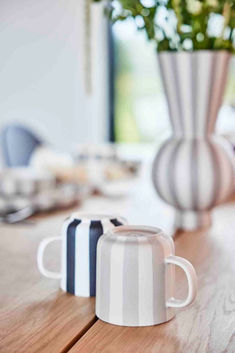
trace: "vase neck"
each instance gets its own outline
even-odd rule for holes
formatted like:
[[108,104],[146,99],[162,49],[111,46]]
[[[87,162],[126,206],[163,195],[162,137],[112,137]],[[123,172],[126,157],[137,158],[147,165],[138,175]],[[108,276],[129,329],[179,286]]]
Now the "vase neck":
[[188,53],[184,52],[176,53],[163,53],[159,55],[159,62],[168,104],[172,127],[175,135],[191,137],[200,137],[207,136],[213,133],[219,109],[222,103],[223,95],[225,88],[229,60],[231,56],[228,52],[224,51],[219,52],[207,51],[198,51],[200,52]]
[[212,116],[210,113],[200,116],[197,112],[193,110],[190,114],[186,115],[182,115],[178,117],[171,115],[171,123],[174,135],[180,138],[204,138],[209,136],[214,133],[215,129],[215,125],[217,117],[217,112]]

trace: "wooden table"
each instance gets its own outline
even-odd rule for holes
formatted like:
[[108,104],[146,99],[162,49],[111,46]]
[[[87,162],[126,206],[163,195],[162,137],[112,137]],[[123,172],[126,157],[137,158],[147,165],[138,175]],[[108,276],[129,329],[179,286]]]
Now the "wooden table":
[[[62,352],[77,353],[182,353],[235,353],[235,203],[232,201],[215,209],[213,227],[208,231],[197,233],[177,233],[175,237],[176,254],[187,258],[195,267],[198,277],[199,292],[195,303],[184,310],[177,310],[176,318],[168,323],[153,327],[139,328],[120,327],[108,324],[96,319],[94,312],[94,298],[80,298],[64,293],[60,290],[58,281],[44,278],[38,272],[36,262],[36,253],[38,245],[43,238],[59,234],[62,222],[71,210],[42,217],[34,218],[35,224],[31,225],[0,226],[0,353],[58,353]],[[173,213],[171,208],[164,204],[155,196],[147,172],[145,177],[140,178],[134,187],[132,194],[127,197],[112,199],[95,196],[87,200],[81,207],[81,211],[106,212],[119,213],[128,217],[131,223],[159,225],[168,232],[172,233]],[[59,248],[49,247],[47,251],[47,266],[52,269],[59,268]],[[177,297],[185,296],[186,279],[180,270],[177,274]]]

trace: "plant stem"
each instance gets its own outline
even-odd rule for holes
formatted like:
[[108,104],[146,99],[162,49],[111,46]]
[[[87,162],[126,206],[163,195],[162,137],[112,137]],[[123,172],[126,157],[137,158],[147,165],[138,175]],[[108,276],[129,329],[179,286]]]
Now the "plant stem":
[[225,32],[226,28],[228,25],[230,20],[231,12],[231,5],[227,2],[225,2],[222,15],[223,15],[224,19],[224,23],[221,35],[221,39],[225,38],[224,37]]

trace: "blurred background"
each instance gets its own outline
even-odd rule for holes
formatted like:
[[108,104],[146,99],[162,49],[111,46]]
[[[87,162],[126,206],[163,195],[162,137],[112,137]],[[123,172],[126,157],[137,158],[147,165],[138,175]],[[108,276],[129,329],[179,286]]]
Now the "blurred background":
[[[40,1],[34,0],[2,0],[1,4],[0,21],[0,42],[2,54],[0,60],[0,128],[12,121],[20,122],[36,131],[57,148],[65,150],[71,148],[73,144],[85,142],[89,139],[99,142],[108,139],[108,129],[106,125],[108,118],[108,89],[107,85],[108,77],[108,42],[107,21],[103,15],[103,10],[100,5],[92,7],[91,23],[87,22],[85,7],[85,1],[69,0],[44,0]],[[91,70],[92,91],[89,95],[86,89],[86,70]],[[88,35],[91,49],[90,58],[87,52],[87,37]],[[85,24],[91,27],[88,34]],[[89,60],[91,64],[86,67]]]
[[[154,46],[147,41],[143,32],[136,33],[135,25],[130,21],[117,23],[111,28],[104,16],[102,5],[94,4],[89,10],[85,1],[69,0],[20,0],[1,0],[0,25],[0,43],[1,47],[0,66],[0,128],[12,122],[20,122],[31,129],[59,150],[70,151],[79,143],[112,141],[130,143],[149,143],[156,142],[170,133],[170,128],[167,107],[159,72]],[[223,107],[220,112],[217,129],[222,133],[235,134],[235,63],[233,58]]]
[[[147,41],[143,32],[136,32],[136,27],[132,20],[116,23],[113,27],[113,34],[115,57],[115,73],[116,77],[115,84],[115,137],[116,141],[127,142],[152,142],[163,135],[169,133],[170,129],[167,106],[160,75],[154,44]],[[220,133],[235,133],[235,61],[233,57],[231,65],[228,83],[224,101],[224,105],[221,109],[217,128]]]

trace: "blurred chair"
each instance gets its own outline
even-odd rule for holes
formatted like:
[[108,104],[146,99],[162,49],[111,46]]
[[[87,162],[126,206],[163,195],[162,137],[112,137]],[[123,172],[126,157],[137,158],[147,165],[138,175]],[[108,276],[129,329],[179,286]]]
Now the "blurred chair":
[[6,166],[10,167],[14,167],[27,166],[29,162],[31,154],[36,148],[43,143],[29,130],[23,126],[14,124],[10,125],[6,126],[3,130],[1,134],[1,143],[3,155],[3,159]]

